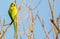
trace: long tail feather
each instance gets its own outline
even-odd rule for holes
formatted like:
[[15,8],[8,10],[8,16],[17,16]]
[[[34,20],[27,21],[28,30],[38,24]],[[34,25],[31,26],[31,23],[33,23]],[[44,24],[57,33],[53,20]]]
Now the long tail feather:
[[16,20],[14,22],[14,28],[15,34],[15,38],[18,39],[18,28]]

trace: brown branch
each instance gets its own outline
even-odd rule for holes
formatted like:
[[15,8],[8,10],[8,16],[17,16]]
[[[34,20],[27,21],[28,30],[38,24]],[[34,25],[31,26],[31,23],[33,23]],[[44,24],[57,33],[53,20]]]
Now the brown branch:
[[36,4],[36,5],[32,7],[32,11],[33,10],[39,6],[41,2],[41,0],[37,3],[39,4]]
[[59,31],[59,27],[58,27],[56,22],[54,20],[54,10],[50,2],[50,0],[48,0],[51,12],[52,16],[52,17],[51,21],[58,31]]
[[17,9],[19,14],[20,10],[21,12],[22,6],[23,5],[19,5],[21,6]]
[[51,21],[59,32],[59,27],[56,25],[58,24],[53,21],[55,20],[51,20]]
[[32,39],[32,34],[30,34],[29,36],[28,34],[28,39]]
[[58,31],[57,31],[55,26],[54,25],[54,30],[56,34],[56,39],[58,39]]
[[52,31],[53,27],[51,27],[51,28],[48,33],[48,34]]
[[24,0],[22,0],[22,4],[17,8],[18,12],[19,13],[22,9],[23,5],[25,4]]
[[7,30],[4,30],[5,20],[4,21],[4,22],[2,26],[2,29],[3,33],[0,38],[0,39],[4,38],[2,37],[5,36],[6,33],[11,26],[11,22],[6,29]]
[[52,20],[54,20],[54,10],[50,2],[50,0],[48,0],[48,1],[50,8],[52,16]]
[[[60,30],[57,23],[54,21],[54,10],[50,2],[50,0],[48,0],[50,7],[51,12],[52,16],[51,22],[52,22],[54,26],[54,30],[56,34],[56,39],[58,39],[58,33],[56,32],[56,28],[59,33]],[[55,2],[56,0],[53,1]]]
[[42,20],[42,25],[44,29],[45,34],[46,33],[46,37],[49,39],[50,39],[47,31],[46,31],[46,27],[44,26],[44,22]]
[[12,25],[8,25],[8,26],[4,32],[1,37],[2,38],[11,26]]
[[56,39],[58,39],[58,32],[56,35]]
[[45,33],[47,38],[50,39],[47,31],[46,32],[46,27],[44,25],[44,21],[42,20],[41,22],[41,20],[38,14],[37,16],[40,22],[41,23]]
[[[5,19],[4,19],[2,27],[2,32],[4,33],[4,31]],[[4,39],[6,39],[5,36],[6,35],[4,35]]]

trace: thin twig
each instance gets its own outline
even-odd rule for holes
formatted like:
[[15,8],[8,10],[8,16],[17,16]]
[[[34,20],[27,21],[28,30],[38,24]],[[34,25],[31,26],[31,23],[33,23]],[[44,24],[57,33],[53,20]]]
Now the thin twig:
[[12,25],[8,25],[8,26],[4,32],[1,37],[2,38],[11,26]]
[[38,18],[40,22],[41,23],[45,33],[46,33],[46,37],[49,39],[50,39],[47,31],[46,32],[46,27],[44,25],[44,21],[42,19],[42,22],[39,16],[40,15],[37,15]]
[[33,10],[39,6],[41,2],[41,0],[37,3],[39,4],[36,4],[36,5],[32,7],[32,11]]

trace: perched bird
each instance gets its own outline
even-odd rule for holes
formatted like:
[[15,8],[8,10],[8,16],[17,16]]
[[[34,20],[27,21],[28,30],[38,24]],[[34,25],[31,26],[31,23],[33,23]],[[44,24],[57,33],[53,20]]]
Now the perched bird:
[[8,13],[14,25],[15,37],[19,36],[18,35],[18,31],[17,20],[16,22],[17,18],[17,14],[18,14],[16,6],[16,2],[12,2],[8,11]]

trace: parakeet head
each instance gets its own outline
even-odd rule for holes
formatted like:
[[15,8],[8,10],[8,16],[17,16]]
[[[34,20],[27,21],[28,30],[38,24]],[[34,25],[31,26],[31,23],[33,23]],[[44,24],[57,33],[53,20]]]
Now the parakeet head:
[[12,2],[10,6],[11,7],[16,7],[16,2]]

